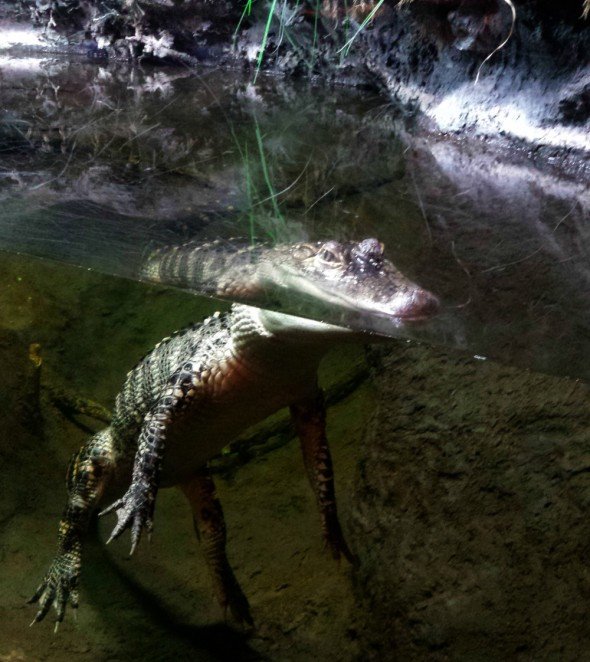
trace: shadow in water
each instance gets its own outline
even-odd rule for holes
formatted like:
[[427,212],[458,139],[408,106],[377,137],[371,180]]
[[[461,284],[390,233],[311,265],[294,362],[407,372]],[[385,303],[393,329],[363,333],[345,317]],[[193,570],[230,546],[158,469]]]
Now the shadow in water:
[[249,633],[240,631],[226,624],[218,624],[201,626],[183,622],[182,617],[171,607],[133,579],[112,561],[98,535],[98,530],[95,522],[86,544],[83,577],[85,592],[82,599],[91,600],[95,608],[100,612],[105,636],[117,659],[145,659],[162,661],[167,660],[192,659],[201,662],[216,662],[224,660],[249,661],[262,661],[268,659],[253,649],[248,643]]

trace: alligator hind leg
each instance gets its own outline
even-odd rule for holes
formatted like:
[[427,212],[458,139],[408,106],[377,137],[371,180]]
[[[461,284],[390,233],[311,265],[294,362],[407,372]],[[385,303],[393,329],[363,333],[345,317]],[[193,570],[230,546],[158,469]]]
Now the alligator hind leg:
[[226,553],[226,528],[222,508],[216,494],[215,485],[209,472],[204,466],[193,479],[180,486],[190,503],[193,513],[193,520],[196,533],[202,544],[207,564],[212,577],[216,596],[224,611],[229,609],[234,619],[241,623],[253,624],[248,601],[239,584],[228,561]]
[[291,416],[300,440],[304,462],[310,483],[314,492],[320,513],[323,537],[326,544],[330,549],[334,558],[338,559],[343,555],[351,564],[356,565],[357,560],[350,550],[343,535],[338,517],[334,486],[334,479],[331,455],[326,436],[326,412],[323,394],[321,391],[314,396],[293,404],[290,408]]
[[71,459],[67,475],[68,500],[59,525],[57,554],[46,575],[29,602],[39,604],[39,609],[31,625],[42,620],[53,605],[56,611],[56,628],[63,619],[68,600],[75,610],[78,606],[78,588],[81,563],[81,551],[83,538],[91,516],[96,507],[111,477],[114,464],[110,432],[108,428],[93,436]]

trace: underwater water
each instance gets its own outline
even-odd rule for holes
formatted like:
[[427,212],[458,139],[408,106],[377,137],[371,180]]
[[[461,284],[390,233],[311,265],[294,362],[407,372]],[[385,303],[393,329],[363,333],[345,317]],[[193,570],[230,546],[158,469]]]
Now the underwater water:
[[[551,164],[540,165],[523,149],[500,151],[453,136],[429,135],[372,92],[294,83],[207,70],[131,68],[122,64],[5,57],[0,62],[0,272],[2,380],[0,387],[0,559],[0,660],[265,659],[277,660],[438,659],[574,659],[588,640],[581,627],[588,592],[586,507],[590,500],[588,387],[590,340],[588,186]],[[323,364],[320,381],[332,396],[327,427],[334,457],[338,502],[346,534],[359,558],[358,570],[334,561],[322,547],[319,523],[298,448],[281,412],[212,463],[228,526],[230,560],[251,603],[256,629],[248,632],[226,619],[216,603],[184,498],[171,489],[160,492],[153,540],[129,560],[127,538],[104,547],[112,522],[101,520],[92,530],[85,555],[78,623],[69,614],[55,636],[51,617],[29,630],[35,610],[27,604],[54,553],[56,529],[65,498],[64,473],[70,456],[101,423],[64,407],[59,394],[74,394],[111,408],[127,372],[159,339],[230,304],[209,298],[205,285],[195,282],[188,291],[142,282],[141,268],[153,249],[192,240],[279,244],[299,240],[358,239],[377,236],[397,268],[441,299],[442,314],[418,328],[393,327],[386,319],[352,316],[337,307],[322,310],[321,319],[395,337],[391,344],[369,352],[370,379],[363,346],[335,347]],[[286,293],[281,309],[313,318],[319,313]]]

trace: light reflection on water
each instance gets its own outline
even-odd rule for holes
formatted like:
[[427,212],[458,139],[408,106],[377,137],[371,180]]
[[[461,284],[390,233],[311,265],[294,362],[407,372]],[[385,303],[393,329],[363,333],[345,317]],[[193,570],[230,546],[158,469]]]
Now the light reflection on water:
[[[240,237],[271,243],[306,238],[316,239],[377,237],[386,244],[388,255],[404,273],[441,297],[446,309],[437,320],[412,334],[428,341],[531,369],[582,377],[590,375],[590,305],[588,301],[588,187],[547,168],[541,172],[519,151],[501,156],[484,146],[416,132],[378,97],[365,91],[321,88],[261,77],[254,87],[245,76],[208,71],[201,76],[182,69],[165,70],[135,69],[115,63],[104,65],[40,60],[35,71],[6,67],[2,81],[3,110],[0,119],[0,197],[3,209],[0,244],[5,249],[60,260],[114,275],[137,279],[144,258],[154,246],[188,240]],[[322,318],[339,323],[355,323],[379,333],[393,333],[388,321],[373,319],[352,320],[335,310],[322,312]],[[282,308],[301,315],[317,316],[316,311],[287,299]]]

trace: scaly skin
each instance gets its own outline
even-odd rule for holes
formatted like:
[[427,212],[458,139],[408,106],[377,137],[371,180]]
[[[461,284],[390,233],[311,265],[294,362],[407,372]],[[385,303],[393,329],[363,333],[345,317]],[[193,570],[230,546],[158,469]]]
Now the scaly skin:
[[291,417],[300,440],[304,463],[308,478],[314,492],[321,518],[322,532],[326,547],[329,548],[334,559],[338,560],[343,556],[353,565],[357,565],[357,560],[350,550],[343,535],[337,513],[333,471],[331,455],[326,435],[326,412],[323,394],[321,391],[314,397],[295,403],[290,406]]
[[29,602],[34,603],[39,602],[39,609],[32,624],[42,620],[54,604],[56,612],[56,625],[63,620],[67,603],[71,603],[72,608],[77,609],[79,600],[78,588],[81,565],[81,554],[83,537],[88,525],[91,514],[96,507],[103,493],[113,469],[112,440],[108,429],[98,433],[72,457],[67,474],[68,500],[59,526],[57,554],[46,575]]
[[[325,405],[316,378],[320,358],[338,340],[367,342],[366,334],[327,324],[235,304],[227,314],[218,314],[159,343],[129,374],[117,398],[111,425],[91,438],[71,462],[68,477],[68,499],[59,530],[57,555],[31,601],[40,603],[34,622],[44,619],[53,604],[57,623],[63,620],[67,602],[77,608],[83,538],[89,522],[107,488],[132,476],[127,491],[101,514],[116,513],[117,523],[108,542],[130,529],[132,554],[144,530],[151,533],[158,488],[177,485],[183,490],[193,510],[195,528],[202,539],[217,598],[224,610],[228,609],[238,621],[253,623],[248,602],[227,560],[225,523],[212,480],[207,471],[206,463],[243,430],[281,408],[288,406],[302,445],[304,463],[319,507],[324,540],[335,558],[343,556],[352,563],[356,561],[343,536],[337,514],[331,458],[325,431]],[[255,292],[257,288],[301,287],[323,301],[336,302],[355,311],[391,316],[397,324],[431,315],[437,309],[437,299],[406,279],[383,256],[383,246],[371,238],[357,244],[330,242],[241,251],[222,262],[223,280],[219,277],[218,246],[201,249],[191,246],[157,253],[148,262],[145,273],[155,281],[172,277],[189,286],[192,278],[218,279],[225,292]]]
[[226,528],[222,508],[216,494],[214,482],[207,469],[203,468],[188,482],[180,486],[192,508],[195,531],[202,544],[206,561],[213,580],[213,584],[216,597],[224,612],[230,611],[233,618],[239,623],[253,624],[249,603],[235,576],[227,558],[226,549]]

